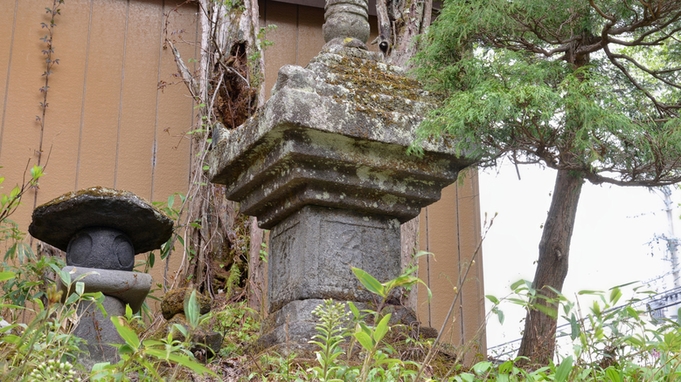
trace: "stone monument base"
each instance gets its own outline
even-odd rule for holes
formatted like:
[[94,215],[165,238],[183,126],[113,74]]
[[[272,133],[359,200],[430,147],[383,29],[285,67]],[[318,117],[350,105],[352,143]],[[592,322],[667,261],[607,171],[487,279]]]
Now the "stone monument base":
[[382,282],[398,277],[401,271],[400,256],[400,223],[395,219],[349,210],[307,205],[285,219],[271,231],[271,249],[268,274],[269,282],[269,313],[274,313],[288,304],[303,300],[331,298],[340,301],[372,302],[377,297],[363,287],[352,271],[352,267],[360,268]]
[[[294,353],[305,358],[306,354],[312,356],[313,351],[319,350],[317,346],[308,342],[318,333],[315,328],[319,323],[319,319],[311,312],[324,301],[320,299],[308,299],[289,302],[276,312],[270,315],[263,324],[263,334],[256,343],[257,349],[272,349],[284,355]],[[385,305],[383,314],[392,313],[391,325],[401,324],[410,327],[421,326],[413,310],[403,306],[391,305]],[[375,308],[370,304],[353,302],[360,311]],[[348,317],[348,324],[351,325],[351,313]]]
[[89,370],[95,363],[102,362],[108,362],[115,363],[119,361],[118,349],[110,344],[115,343],[124,343],[110,319],[111,316],[125,316],[126,304],[117,298],[110,296],[105,296],[103,306],[108,316],[104,317],[99,309],[94,302],[82,301],[78,307],[78,314],[80,319],[73,333],[75,335],[86,340],[86,347],[90,354],[83,354],[78,357],[80,362],[83,363]]

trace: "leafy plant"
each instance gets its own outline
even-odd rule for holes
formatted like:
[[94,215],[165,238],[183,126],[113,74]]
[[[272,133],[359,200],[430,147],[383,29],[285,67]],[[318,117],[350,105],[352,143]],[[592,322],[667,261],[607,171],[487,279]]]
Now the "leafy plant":
[[[115,365],[108,362],[98,363],[93,366],[91,380],[96,381],[131,381],[130,375],[134,375],[139,381],[171,381],[176,380],[181,368],[186,368],[196,373],[217,376],[214,372],[200,363],[191,352],[190,335],[182,325],[175,325],[174,329],[183,332],[186,341],[182,342],[174,339],[172,331],[163,340],[146,339],[142,340],[129,323],[140,318],[133,316],[131,308],[127,306],[125,316],[111,317],[111,321],[125,343],[117,345],[121,359]],[[194,293],[188,300],[185,309],[190,325],[198,325],[199,317],[199,307]],[[176,365],[169,376],[163,376],[162,367]]]
[[430,255],[430,252],[420,251],[414,257],[410,265],[406,267],[402,274],[395,278],[382,283],[365,271],[359,268],[351,267],[352,271],[363,286],[365,288],[376,295],[379,299],[377,305],[375,317],[376,321],[380,320],[380,315],[383,309],[390,298],[400,287],[408,290],[419,283],[425,287],[428,295],[428,299],[432,298],[432,293],[427,284],[414,275],[417,270],[416,262],[420,257]]
[[[71,330],[78,317],[78,304],[83,303],[96,303],[101,309],[102,293],[85,293],[81,279],[84,275],[72,280],[70,274],[62,270],[55,264],[49,264],[67,287],[66,296],[62,304],[62,293],[50,293],[46,306],[39,297],[31,300],[32,308],[8,304],[1,304],[5,308],[28,312],[35,317],[27,324],[20,323],[14,319],[12,324],[0,329],[0,370],[5,378],[16,378],[29,375],[31,373],[36,374],[33,380],[61,380],[66,381],[73,380],[76,371],[71,363],[81,353],[82,340],[72,335]],[[49,290],[57,290],[56,285],[51,280]]]
[[212,325],[214,330],[222,334],[224,338],[223,342],[223,346],[219,354],[224,357],[228,356],[243,355],[244,349],[253,343],[255,339],[259,336],[260,328],[260,324],[257,312],[248,307],[247,301],[236,302],[238,303],[227,304],[222,310],[212,313]]
[[52,359],[38,365],[34,370],[30,372],[29,377],[31,381],[60,382],[76,382],[81,381],[81,378],[76,375],[76,372],[73,366],[69,361],[59,362]]
[[386,314],[373,328],[363,322],[359,322],[353,335],[366,352],[362,366],[359,379],[361,381],[366,381],[369,376],[371,365],[381,365],[376,362],[375,356],[378,351],[382,341],[389,329],[389,322],[392,314]]
[[[353,303],[348,303],[349,307],[355,318],[356,324],[353,336],[361,346],[365,352],[358,380],[363,381],[376,378],[386,378],[395,371],[399,370],[398,377],[415,379],[417,373],[404,367],[406,363],[413,364],[390,356],[393,351],[392,346],[382,343],[390,328],[390,320],[393,314],[382,315],[382,311],[393,292],[400,288],[410,288],[420,282],[426,288],[430,299],[431,292],[427,285],[417,277],[413,276],[415,269],[409,266],[403,273],[394,279],[382,283],[366,272],[353,266],[352,271],[364,287],[379,297],[379,302],[376,310],[367,312],[372,316],[374,325],[366,324],[361,313]],[[421,251],[415,258],[429,254]]]
[[[2,291],[7,302],[14,306],[23,306],[39,298],[43,303],[49,300],[58,301],[53,295],[60,292],[49,276],[53,275],[55,269],[61,269],[64,265],[63,260],[57,257],[45,256],[37,257],[29,245],[22,242],[15,242],[13,246],[9,251],[13,251],[7,256],[7,260],[2,262],[3,273],[13,275],[2,284]],[[2,314],[12,319],[17,319],[19,314],[23,315],[24,311],[13,309],[2,309]]]
[[344,353],[340,345],[344,342],[347,334],[348,313],[345,304],[331,300],[324,300],[324,302],[316,307],[311,313],[319,319],[319,323],[316,327],[317,333],[310,342],[318,346],[321,349],[315,353],[319,366],[314,366],[310,370],[315,378],[322,382],[341,381],[343,368],[337,364],[338,357]]
[[[400,276],[382,283],[364,270],[353,267],[352,271],[365,288],[376,295],[378,299],[376,310],[368,309],[361,310],[352,302],[344,303],[326,300],[311,312],[320,320],[316,327],[317,333],[310,342],[320,348],[315,353],[318,365],[307,369],[316,380],[327,381],[355,380],[359,381],[376,380],[411,380],[415,378],[418,367],[414,362],[400,360],[393,347],[384,341],[391,328],[390,320],[393,313],[382,314],[389,298],[400,288],[408,288],[422,281],[413,275],[415,269],[408,267]],[[352,349],[355,343],[359,344],[362,355],[361,367],[350,363],[353,353]],[[345,352],[341,345],[349,339],[350,341]],[[346,352],[345,360],[340,358]]]

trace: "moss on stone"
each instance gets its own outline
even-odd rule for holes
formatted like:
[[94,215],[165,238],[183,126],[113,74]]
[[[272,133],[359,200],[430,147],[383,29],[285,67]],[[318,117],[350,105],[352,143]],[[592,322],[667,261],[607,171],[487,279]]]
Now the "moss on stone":
[[338,101],[349,102],[355,105],[356,111],[368,114],[373,118],[378,118],[388,121],[394,119],[394,114],[403,115],[408,115],[418,104],[422,106],[434,105],[437,98],[430,93],[423,90],[421,84],[413,78],[405,76],[399,68],[377,61],[342,55],[335,55],[336,60],[328,58],[323,62],[329,69],[327,83],[343,87],[350,90],[342,95],[336,93],[335,97]]

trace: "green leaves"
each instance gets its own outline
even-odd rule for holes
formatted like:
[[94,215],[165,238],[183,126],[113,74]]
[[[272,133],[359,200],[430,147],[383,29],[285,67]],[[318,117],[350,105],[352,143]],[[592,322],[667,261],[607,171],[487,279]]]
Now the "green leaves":
[[375,328],[371,328],[362,322],[359,323],[354,334],[354,336],[365,350],[372,352],[374,352],[389,330],[389,322],[392,314],[387,314],[378,323]]
[[[369,327],[364,321],[359,321],[353,336],[364,349],[366,353],[358,381],[366,381],[372,371],[382,373],[382,368],[371,369],[372,362],[376,366],[385,366],[391,368],[388,364],[398,367],[403,367],[403,362],[397,359],[389,358],[383,361],[373,360],[374,355],[378,352],[380,343],[389,330],[389,321],[392,314],[382,315],[382,310],[392,292],[397,288],[402,287],[408,289],[417,283],[423,284],[428,291],[429,299],[431,296],[431,292],[427,285],[421,280],[411,275],[417,271],[417,266],[410,266],[405,269],[402,274],[395,278],[382,283],[367,272],[359,268],[351,267],[352,271],[364,287],[369,291],[381,298],[375,311],[367,310],[373,316],[374,320],[378,322],[374,328]],[[354,304],[350,303],[348,305],[356,320],[361,319],[361,314]],[[430,254],[426,252],[419,252],[414,258]]]
[[116,364],[104,363],[93,366],[93,380],[107,380],[113,375],[121,373],[127,373],[136,368],[145,373],[151,374],[157,380],[163,380],[156,370],[159,364],[150,361],[154,359],[172,363],[188,368],[197,373],[217,376],[214,372],[203,365],[193,357],[192,353],[188,351],[184,344],[174,340],[170,337],[164,341],[149,339],[142,341],[134,330],[129,326],[128,321],[136,319],[131,313],[130,308],[127,306],[128,317],[118,316],[111,317],[111,321],[125,343],[118,346],[122,360]]
[[316,344],[328,354],[333,353],[337,347],[343,340],[343,335],[345,331],[345,326],[347,319],[347,314],[345,310],[345,304],[328,299],[314,309],[312,314],[318,318],[320,322],[316,327],[317,333],[310,342]]
[[355,338],[365,350],[371,351],[374,346],[374,342],[371,331],[364,323],[358,325],[356,332],[353,334]]
[[117,331],[121,337],[130,348],[135,351],[139,350],[141,342],[135,331],[128,327],[126,322],[124,318],[120,316],[114,316],[110,318]]
[[43,170],[43,166],[34,165],[31,169],[30,172],[31,176],[31,180],[30,181],[33,186],[37,185],[38,181],[44,174]]
[[605,374],[609,381],[614,382],[624,382],[623,375],[622,377],[622,372],[611,366],[605,370]]
[[387,314],[387,315],[383,317],[376,327],[372,335],[373,340],[377,344],[382,340],[387,333],[389,329],[388,323],[389,323],[391,316],[391,314]]
[[9,280],[14,278],[15,277],[15,273],[11,271],[4,271],[0,272],[0,282]]
[[184,311],[186,315],[187,321],[193,329],[197,328],[199,324],[200,314],[200,307],[196,295],[196,290],[192,290],[191,294],[190,294],[189,298],[184,300]]
[[[681,180],[681,166],[675,158],[681,157],[681,122],[678,111],[681,107],[681,41],[672,37],[678,30],[677,16],[681,6],[676,0],[661,0],[661,11],[653,17],[642,7],[629,7],[618,1],[600,3],[571,0],[556,2],[529,0],[471,0],[447,2],[421,42],[420,51],[415,58],[415,74],[430,89],[446,97],[440,107],[432,112],[420,128],[420,139],[442,135],[456,137],[456,152],[479,161],[484,165],[494,166],[499,156],[508,155],[516,162],[538,162],[555,169],[573,169],[588,172],[590,181],[647,186]],[[620,28],[629,28],[626,35],[617,35],[610,27],[614,19]],[[575,36],[583,36],[574,45],[568,44]]]
[[556,369],[554,382],[563,382],[567,381],[572,369],[573,362],[573,358],[570,356],[562,360],[560,365]]
[[369,291],[379,296],[385,300],[394,289],[401,287],[409,288],[418,283],[420,283],[426,288],[429,299],[432,298],[432,292],[424,282],[418,278],[410,274],[414,270],[408,270],[403,274],[395,278],[382,283],[365,271],[359,268],[351,267],[352,271],[364,287]]
[[358,279],[367,290],[384,298],[388,297],[387,296],[386,289],[383,284],[376,279],[368,273],[360,268],[352,267],[353,272]]

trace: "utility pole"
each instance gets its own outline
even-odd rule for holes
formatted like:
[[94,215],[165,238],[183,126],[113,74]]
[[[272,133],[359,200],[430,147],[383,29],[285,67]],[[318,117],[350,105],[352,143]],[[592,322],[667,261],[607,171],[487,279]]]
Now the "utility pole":
[[681,283],[679,271],[679,262],[677,253],[678,245],[678,241],[675,235],[674,228],[673,205],[671,196],[672,194],[672,189],[669,185],[659,188],[664,197],[665,209],[667,214],[668,226],[668,235],[666,239],[667,245],[667,249],[671,263],[674,288],[678,288],[681,287]]

